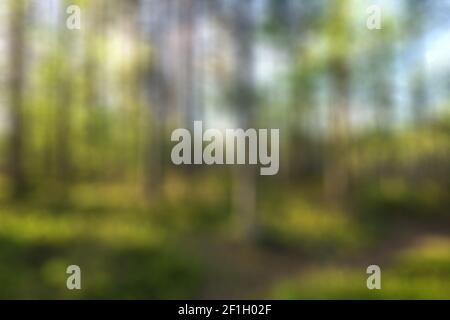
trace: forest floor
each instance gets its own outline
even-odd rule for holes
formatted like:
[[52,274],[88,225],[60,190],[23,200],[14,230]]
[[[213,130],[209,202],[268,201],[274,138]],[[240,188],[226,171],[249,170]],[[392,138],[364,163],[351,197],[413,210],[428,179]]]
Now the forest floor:
[[374,246],[355,255],[336,257],[332,255],[328,256],[313,257],[306,253],[302,249],[273,247],[261,245],[242,244],[232,241],[205,239],[196,239],[193,244],[202,259],[207,262],[208,278],[200,298],[211,299],[264,299],[273,295],[273,290],[281,283],[299,278],[312,270],[324,267],[343,268],[350,268],[366,277],[366,269],[369,265],[376,264],[383,268],[394,264],[397,256],[401,253],[418,247],[428,239],[438,237],[450,239],[450,221],[424,224],[407,219],[397,222],[391,233]]
[[[288,299],[345,298],[450,298],[450,221],[446,214],[438,215],[429,211],[426,215],[360,215],[330,211],[305,191],[292,190],[285,196],[264,197],[262,218],[265,236],[253,243],[238,240],[233,234],[236,225],[225,202],[226,197],[215,184],[198,183],[198,196],[193,197],[196,186],[191,187],[187,198],[173,197],[163,204],[153,207],[148,205],[145,198],[133,197],[135,190],[123,186],[95,185],[81,186],[75,190],[72,202],[62,206],[56,206],[37,201],[20,203],[0,202],[0,298],[84,299],[149,299],[206,298],[211,299],[272,298]],[[77,293],[66,289],[66,267],[72,264],[79,264],[83,271],[83,290]],[[382,272],[382,289],[380,293],[371,292],[366,288],[367,267],[373,264],[380,265]]]

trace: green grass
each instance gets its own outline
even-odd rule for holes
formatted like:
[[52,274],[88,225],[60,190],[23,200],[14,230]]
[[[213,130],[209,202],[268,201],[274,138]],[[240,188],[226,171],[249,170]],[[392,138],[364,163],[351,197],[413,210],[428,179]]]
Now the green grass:
[[272,297],[278,299],[450,299],[450,254],[450,238],[431,238],[425,240],[415,247],[399,253],[388,267],[380,266],[382,271],[381,290],[370,290],[366,288],[367,273],[365,264],[358,267],[341,267],[333,265],[311,269],[298,277],[286,280],[282,283],[275,286],[272,292]]
[[[36,209],[21,205],[0,208],[0,298],[36,298],[43,299],[114,298],[135,299],[168,298],[189,298],[197,295],[201,287],[201,262],[192,258],[189,249],[179,245],[176,235],[171,235],[165,227],[154,220],[151,214],[144,215],[139,211],[120,209],[102,212],[94,212],[87,210],[64,210]],[[69,291],[66,287],[66,267],[72,264],[80,265],[82,272],[82,291]]]

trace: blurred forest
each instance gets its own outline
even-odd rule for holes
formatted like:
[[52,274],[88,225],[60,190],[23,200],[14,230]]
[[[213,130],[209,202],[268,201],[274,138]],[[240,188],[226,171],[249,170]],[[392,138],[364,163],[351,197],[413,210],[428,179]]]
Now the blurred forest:
[[[432,298],[450,299],[450,0],[91,0],[4,0],[0,2],[0,240],[0,298],[99,299],[205,298],[350,299]],[[280,170],[277,176],[259,176],[255,166],[174,166],[170,159],[170,134],[176,127],[192,128],[194,120],[201,120],[210,128],[280,128]],[[82,291],[66,289],[66,266],[79,265],[82,271]],[[382,290],[366,289],[366,268],[373,263],[382,269]],[[366,8],[374,4],[382,7],[382,30],[368,30]],[[66,28],[69,4],[81,7],[81,30]]]

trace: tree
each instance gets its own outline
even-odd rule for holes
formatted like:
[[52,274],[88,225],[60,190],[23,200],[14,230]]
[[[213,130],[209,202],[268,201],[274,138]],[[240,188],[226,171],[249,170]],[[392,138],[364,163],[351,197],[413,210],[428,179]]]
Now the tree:
[[333,103],[329,112],[329,124],[328,128],[329,136],[329,154],[327,155],[325,171],[325,192],[326,196],[331,203],[340,204],[342,197],[346,194],[349,182],[349,173],[345,158],[348,144],[349,134],[350,80],[350,69],[348,57],[351,41],[349,29],[349,9],[350,2],[346,0],[334,1],[329,8],[326,31],[330,47],[328,67],[331,84],[331,95]]
[[407,28],[411,33],[413,40],[417,46],[417,52],[415,68],[413,70],[411,78],[411,85],[412,105],[413,119],[416,124],[421,122],[425,116],[428,103],[428,97],[426,80],[425,63],[426,63],[424,38],[426,33],[425,31],[428,6],[428,1],[424,0],[409,0],[407,2],[408,14],[406,24],[407,22]]
[[10,115],[11,123],[9,143],[9,173],[11,181],[13,197],[21,197],[26,190],[27,186],[25,170],[24,148],[25,134],[24,97],[23,93],[24,89],[24,78],[25,68],[24,61],[26,52],[25,43],[25,18],[27,6],[26,1],[22,0],[10,1],[11,10],[10,29],[10,43],[9,47],[10,71],[9,91],[10,93]]
[[[251,1],[237,1],[234,5],[233,16],[231,19],[234,44],[235,48],[235,80],[232,92],[232,101],[236,108],[235,112],[237,113],[239,127],[246,128],[252,128],[255,124],[255,98],[254,75],[255,19]],[[234,212],[240,216],[238,220],[244,239],[252,241],[257,235],[257,195],[256,172],[255,167],[233,166],[233,204]]]

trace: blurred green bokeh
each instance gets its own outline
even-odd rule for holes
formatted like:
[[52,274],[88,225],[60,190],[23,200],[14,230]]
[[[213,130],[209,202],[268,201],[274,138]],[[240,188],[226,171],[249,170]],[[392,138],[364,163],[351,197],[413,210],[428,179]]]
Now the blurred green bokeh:
[[[0,188],[0,299],[167,299],[200,298],[351,299],[450,299],[450,64],[448,58],[450,38],[450,3],[438,0],[375,1],[382,9],[382,30],[369,30],[366,26],[368,0],[72,0],[6,0],[0,2]],[[275,176],[258,176],[254,166],[175,166],[170,159],[172,129],[191,128],[194,120],[202,120],[208,128],[280,128],[280,172]],[[66,289],[66,266],[79,265],[82,271],[82,291]],[[368,290],[366,268],[373,264],[382,267],[382,290]],[[66,7],[75,4],[81,8],[81,30],[66,28]]]

